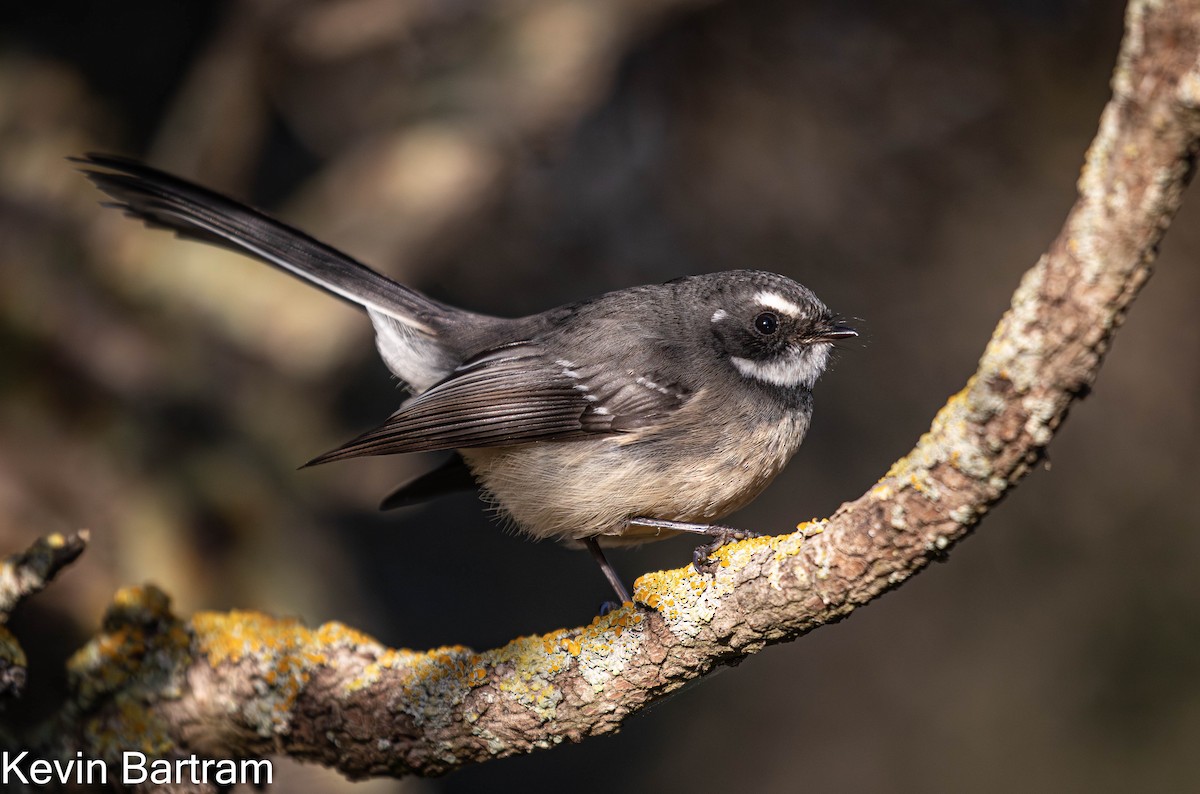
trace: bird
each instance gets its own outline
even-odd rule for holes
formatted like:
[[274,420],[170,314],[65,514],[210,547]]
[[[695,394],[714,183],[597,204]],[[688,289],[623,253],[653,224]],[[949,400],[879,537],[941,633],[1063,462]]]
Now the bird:
[[398,487],[381,506],[394,507],[475,483],[502,518],[533,539],[552,539],[589,550],[622,604],[633,600],[603,550],[692,532],[710,539],[693,552],[693,565],[701,574],[713,572],[712,553],[724,543],[756,534],[714,523],[758,497],[798,450],[812,421],[814,385],[828,365],[835,343],[858,335],[807,288],[778,273],[744,269],[685,276],[662,283],[620,289],[516,319],[492,316],[448,305],[400,283],[267,214],[200,185],[123,156],[91,153],[70,160],[112,201],[104,204],[180,237],[226,247],[272,265],[364,310],[374,328],[376,348],[387,367],[410,394],[383,423],[304,465],[312,465],[364,456],[449,450],[447,463]]

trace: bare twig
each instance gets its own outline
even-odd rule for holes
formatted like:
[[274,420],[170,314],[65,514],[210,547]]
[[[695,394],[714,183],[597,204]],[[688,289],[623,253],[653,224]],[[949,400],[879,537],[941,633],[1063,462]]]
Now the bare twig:
[[867,492],[829,519],[802,525],[792,535],[743,541],[720,550],[716,576],[702,579],[689,568],[647,574],[636,582],[636,602],[581,627],[518,640],[483,654],[459,647],[420,652],[393,650],[335,623],[315,629],[254,613],[200,614],[185,622],[170,614],[164,595],[149,588],[122,592],[100,635],[71,662],[76,698],[56,723],[61,753],[85,752],[113,759],[122,747],[152,745],[165,755],[188,753],[236,757],[280,752],[335,767],[349,776],[439,774],[467,764],[611,732],[636,711],[715,668],[839,619],[910,577],[964,536],[1037,462],[1074,401],[1090,389],[1112,335],[1142,284],[1192,173],[1200,134],[1200,0],[1156,2],[1133,1],[1107,107],[1079,183],[1079,197],[1056,241],[1024,278],[968,384],[940,410],[928,433]]

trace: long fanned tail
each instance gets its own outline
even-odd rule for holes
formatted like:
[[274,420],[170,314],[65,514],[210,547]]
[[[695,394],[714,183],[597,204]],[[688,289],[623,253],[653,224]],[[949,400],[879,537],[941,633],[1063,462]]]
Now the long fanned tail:
[[86,167],[79,169],[101,190],[116,200],[112,205],[152,227],[169,229],[180,236],[225,247],[254,257],[301,278],[345,300],[390,317],[419,332],[432,335],[438,326],[457,311],[390,279],[337,250],[260,211],[208,189],[133,160],[111,155],[91,153],[71,160]]

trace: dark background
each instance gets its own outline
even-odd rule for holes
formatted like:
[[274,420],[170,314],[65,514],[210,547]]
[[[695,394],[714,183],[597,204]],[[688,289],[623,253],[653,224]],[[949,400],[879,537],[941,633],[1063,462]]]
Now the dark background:
[[[520,315],[601,291],[705,271],[754,266],[794,276],[866,331],[818,386],[815,426],[797,458],[771,489],[730,523],[780,533],[863,492],[918,438],[944,399],[963,385],[1019,278],[1055,235],[1074,197],[1074,181],[1105,99],[1123,15],[1117,2],[614,2],[396,3],[389,0],[86,3],[51,0],[7,7],[0,22],[0,552],[15,551],[43,533],[91,528],[92,548],[13,621],[31,656],[30,693],[1,717],[14,728],[44,717],[61,694],[63,659],[92,633],[116,587],[151,580],[169,591],[179,612],[240,607],[353,624],[391,645],[492,647],[516,636],[587,622],[608,588],[586,555],[502,533],[470,494],[387,515],[373,508],[413,462],[387,457],[296,471],[296,466],[387,416],[401,397],[374,353],[367,321],[359,314],[258,264],[144,228],[98,206],[99,196],[62,158],[92,149],[129,153],[257,203],[435,297],[480,310]],[[1200,509],[1196,403],[1200,392],[1200,231],[1193,199],[1168,233],[1157,273],[1133,308],[1095,387],[1050,447],[1051,470],[1035,472],[950,558],[846,622],[765,652],[631,720],[619,735],[465,770],[440,780],[349,784],[317,767],[289,767],[279,789],[442,792],[540,790],[566,785],[574,791],[1176,791],[1193,787],[1200,730]],[[625,578],[690,559],[686,540],[615,554]]]

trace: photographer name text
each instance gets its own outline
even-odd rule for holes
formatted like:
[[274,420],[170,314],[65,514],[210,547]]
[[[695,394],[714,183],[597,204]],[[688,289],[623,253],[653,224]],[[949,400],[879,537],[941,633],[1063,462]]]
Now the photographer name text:
[[214,784],[220,786],[246,784],[261,787],[272,783],[272,762],[264,759],[210,759],[191,755],[168,759],[152,758],[141,752],[129,751],[122,753],[118,770],[98,758],[85,758],[80,751],[72,758],[37,758],[28,750],[15,753],[7,751],[0,753],[0,787],[12,784],[35,785],[107,785],[111,774],[119,770],[120,776],[114,781],[126,785]]

